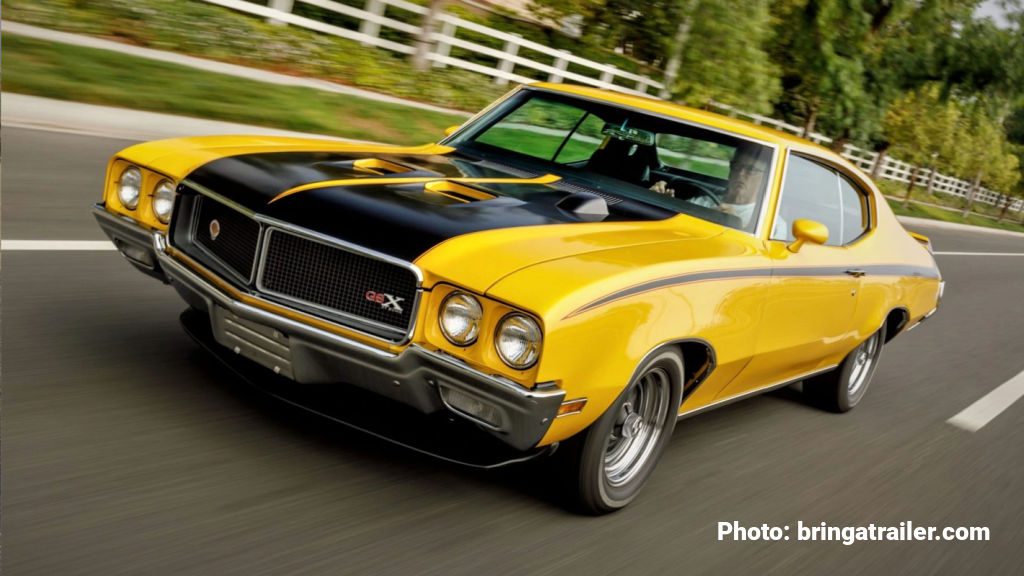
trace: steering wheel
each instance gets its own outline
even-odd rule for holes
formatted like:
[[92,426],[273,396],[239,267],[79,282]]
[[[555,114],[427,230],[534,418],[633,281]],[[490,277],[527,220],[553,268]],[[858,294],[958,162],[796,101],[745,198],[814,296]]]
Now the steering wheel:
[[671,187],[675,192],[675,198],[682,199],[691,202],[697,198],[706,197],[717,207],[721,204],[721,199],[712,191],[700,185],[687,180],[677,180],[672,183]]

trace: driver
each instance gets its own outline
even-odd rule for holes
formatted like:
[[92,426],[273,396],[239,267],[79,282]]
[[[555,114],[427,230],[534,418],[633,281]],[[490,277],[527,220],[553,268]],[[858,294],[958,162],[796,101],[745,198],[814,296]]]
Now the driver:
[[[743,228],[747,228],[753,219],[759,196],[764,186],[767,168],[770,162],[770,149],[756,144],[746,144],[737,148],[730,162],[729,176],[726,190],[721,202],[716,206],[711,198],[703,196],[696,197],[691,201],[696,204],[716,209],[739,218]],[[674,197],[675,191],[662,179],[650,186],[650,191]]]

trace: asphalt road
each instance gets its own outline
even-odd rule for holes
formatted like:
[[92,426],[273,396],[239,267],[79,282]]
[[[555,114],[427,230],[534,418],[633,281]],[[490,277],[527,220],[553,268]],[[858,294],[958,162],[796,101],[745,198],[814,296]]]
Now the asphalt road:
[[[543,464],[481,473],[434,461],[283,407],[247,387],[194,346],[177,324],[183,305],[172,290],[133,271],[115,252],[3,252],[2,344],[3,562],[4,575],[229,574],[681,574],[685,573],[1024,574],[1024,400],[1016,403],[975,434],[953,427],[945,421],[1024,369],[1024,257],[939,256],[948,285],[943,307],[933,319],[887,346],[870,392],[857,410],[845,415],[826,414],[804,404],[792,389],[770,394],[681,422],[659,468],[640,498],[621,513],[596,519],[567,513],[549,494],[553,481]],[[3,131],[3,234],[6,239],[102,239],[86,208],[98,197],[106,157],[128,141],[9,128]],[[882,525],[989,526],[990,542],[718,542],[717,522],[735,520],[745,525],[795,526],[796,522],[857,526]],[[1024,237],[923,229],[940,251],[1024,252]]]

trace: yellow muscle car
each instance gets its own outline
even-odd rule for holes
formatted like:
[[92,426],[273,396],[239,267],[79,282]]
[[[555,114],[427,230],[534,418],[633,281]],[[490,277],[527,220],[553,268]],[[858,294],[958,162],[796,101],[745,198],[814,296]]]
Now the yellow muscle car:
[[441,416],[466,428],[452,443],[478,435],[524,457],[562,444],[558,455],[571,465],[571,485],[582,509],[599,514],[628,505],[649,477],[680,418],[803,380],[806,396],[829,411],[849,411],[864,397],[885,343],[930,316],[937,308],[943,285],[927,239],[905,232],[870,179],[840,156],[806,141],[744,122],[660,101],[574,86],[539,84],[517,88],[433,145],[401,147],[278,137],[196,137],[137,144],[118,153],[109,163],[103,200],[93,210],[100,225],[133,266],[172,285],[190,306],[182,319],[190,333],[225,361],[297,388],[355,386],[395,401],[376,420],[405,419],[409,413]]

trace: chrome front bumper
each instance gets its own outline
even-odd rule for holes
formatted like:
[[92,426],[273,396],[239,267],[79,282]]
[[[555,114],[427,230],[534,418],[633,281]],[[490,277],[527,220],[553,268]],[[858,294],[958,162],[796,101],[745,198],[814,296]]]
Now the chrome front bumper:
[[[352,384],[413,407],[425,414],[446,411],[470,421],[505,444],[518,450],[527,450],[537,445],[549,428],[566,393],[553,385],[540,384],[531,390],[501,377],[483,373],[450,356],[412,344],[398,353],[392,353],[236,300],[167,254],[164,236],[150,233],[129,220],[114,216],[98,205],[93,212],[101,226],[122,252],[137,268],[172,285],[191,307],[207,314],[212,327],[211,334],[220,346],[268,368],[268,376],[276,373],[303,384]],[[467,398],[488,407],[488,419],[483,419],[458,408],[456,404],[465,404]]]

